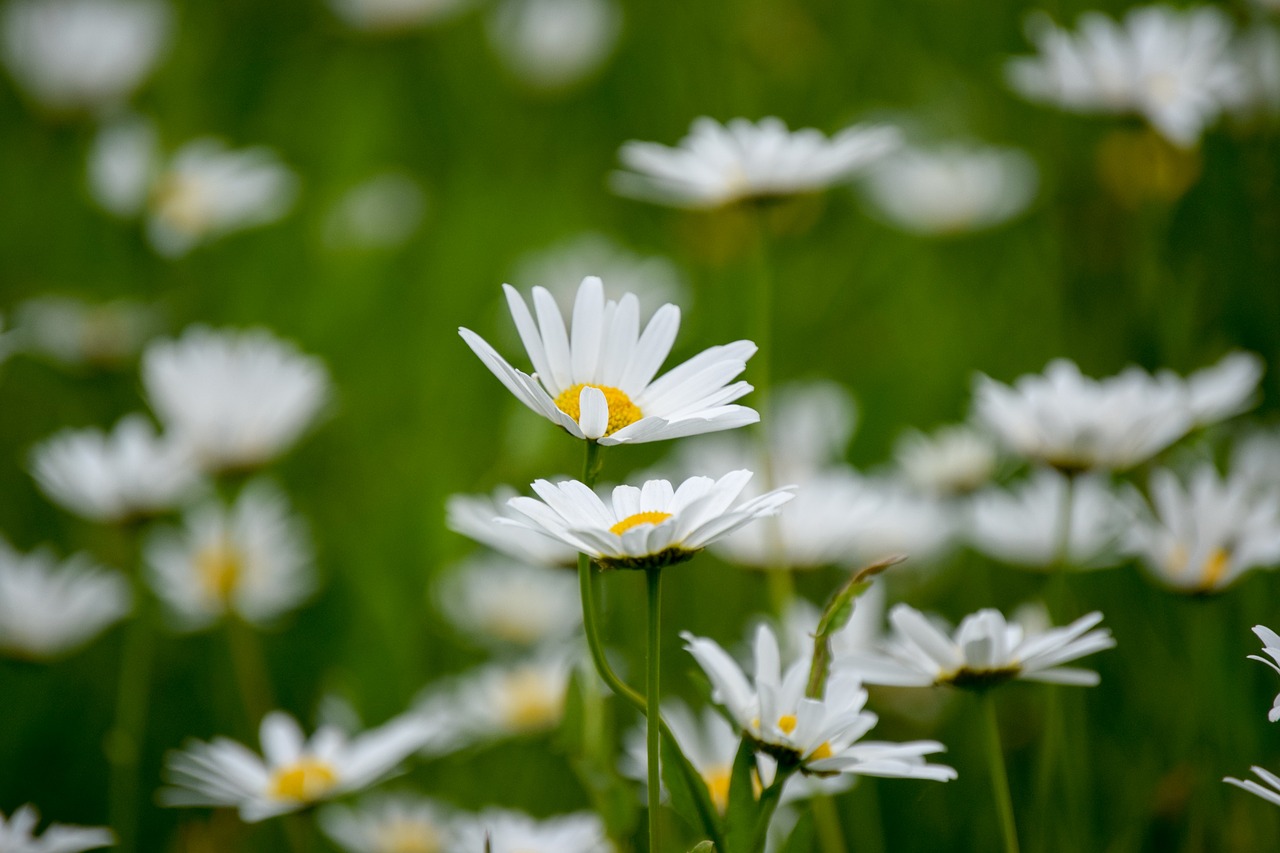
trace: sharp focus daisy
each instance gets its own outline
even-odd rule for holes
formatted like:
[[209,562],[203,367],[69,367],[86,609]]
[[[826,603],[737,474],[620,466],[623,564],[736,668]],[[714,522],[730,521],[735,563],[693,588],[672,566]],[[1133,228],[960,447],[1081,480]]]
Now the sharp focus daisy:
[[494,524],[495,519],[501,517],[520,519],[524,517],[508,506],[509,501],[519,494],[509,487],[499,487],[491,495],[451,495],[446,502],[446,524],[450,530],[468,537],[515,560],[550,567],[573,567],[576,563],[577,551],[569,545],[518,525]]
[[576,575],[557,568],[529,564],[501,557],[485,556],[469,560],[449,571],[436,585],[436,599],[442,612],[451,624],[461,632],[486,642],[529,646],[567,638],[575,634],[581,626],[582,614]]
[[44,107],[55,112],[78,111],[104,111],[122,104],[142,83],[167,47],[172,29],[172,13],[168,4],[159,0],[14,0],[6,5],[0,18],[3,29],[3,60],[21,89]]
[[1260,494],[1248,479],[1235,475],[1223,478],[1211,463],[1204,463],[1192,471],[1185,486],[1173,472],[1159,468],[1150,478],[1150,505],[1135,500],[1137,519],[1130,531],[1127,544],[1132,552],[1140,556],[1158,581],[1177,591],[1198,594],[1220,592],[1250,568],[1271,568],[1280,562],[1280,492],[1273,486]]
[[68,297],[45,296],[27,300],[18,307],[15,320],[17,329],[27,352],[40,354],[68,367],[87,366],[105,368],[119,367],[136,355],[148,339],[159,330],[157,310],[145,304],[124,300],[95,304]]
[[[1263,651],[1271,660],[1256,655],[1248,655],[1249,658],[1263,663],[1280,674],[1280,635],[1271,629],[1261,625],[1253,627],[1254,632],[1263,643]],[[1269,721],[1274,722],[1280,721],[1280,695],[1277,695],[1268,714]]]
[[[737,500],[753,475],[742,469],[715,480],[705,477],[692,477],[675,488],[666,480],[649,480],[641,487],[622,485],[614,488],[609,504],[580,481],[553,483],[541,479],[532,485],[541,500],[525,497],[512,498],[511,507],[525,516],[524,526],[559,540],[590,556],[604,568],[649,569],[683,562],[714,541],[762,517],[772,515],[794,496],[788,486],[744,501]],[[509,524],[522,522],[499,518]]]
[[1251,767],[1252,772],[1265,783],[1265,786],[1253,780],[1242,780],[1231,777],[1225,777],[1223,781],[1243,789],[1275,805],[1280,806],[1280,777],[1257,765]]
[[898,441],[895,451],[898,466],[908,483],[926,493],[948,495],[969,493],[987,483],[995,472],[997,461],[996,447],[988,436],[967,426],[945,426],[930,437],[918,432],[909,432]]
[[1037,168],[1029,156],[1017,149],[987,148],[950,145],[935,150],[908,149],[892,155],[868,172],[862,183],[865,194],[880,215],[899,228],[924,235],[946,235],[977,231],[997,226],[1021,214],[1034,198],[1038,182]]
[[1096,672],[1062,665],[1116,645],[1108,629],[1097,627],[1103,616],[1095,611],[1062,628],[1044,628],[1045,616],[1024,612],[1019,619],[1007,620],[998,610],[984,609],[965,617],[954,631],[903,603],[893,606],[888,617],[895,634],[876,651],[857,652],[837,658],[832,666],[858,674],[866,683],[899,686],[947,685],[968,688],[985,688],[1014,679],[1087,686],[1097,685],[1099,678]]
[[453,850],[481,853],[488,850],[492,853],[613,853],[615,848],[608,840],[603,822],[596,814],[584,812],[565,815],[539,820],[519,812],[495,809],[489,809],[477,815],[459,819],[455,831]]
[[683,275],[673,262],[662,256],[640,254],[599,233],[585,233],[558,243],[521,259],[516,266],[512,279],[543,287],[552,293],[563,313],[571,311],[577,290],[584,275],[588,273],[599,277],[605,287],[606,298],[616,301],[631,292],[639,299],[643,317],[658,305],[669,303],[686,304],[688,289]]
[[329,4],[337,16],[350,27],[367,32],[384,34],[400,32],[444,21],[472,5],[473,0],[329,0]]
[[154,343],[145,350],[142,367],[143,380],[151,406],[176,438],[189,447],[206,470],[249,469],[267,463],[290,447],[314,421],[330,396],[328,371],[319,359],[302,354],[293,344],[280,340],[263,328],[240,331],[193,326],[178,339]]
[[623,20],[621,7],[612,0],[504,0],[493,11],[489,26],[490,41],[498,57],[513,75],[526,85],[539,90],[561,90],[570,88],[592,77],[611,56],[621,33]]
[[1196,146],[1204,129],[1245,96],[1247,83],[1232,53],[1233,26],[1227,14],[1211,5],[1179,10],[1164,5],[1131,9],[1120,23],[1094,11],[1081,16],[1076,33],[1065,32],[1040,13],[1028,19],[1027,34],[1040,51],[1037,56],[1012,60],[1007,69],[1011,85],[1027,98],[1056,105],[1077,113],[1138,114],[1172,143],[1185,147]]
[[614,173],[613,186],[618,193],[674,206],[694,208],[714,208],[741,201],[816,192],[848,180],[899,146],[901,134],[894,128],[882,125],[855,125],[829,137],[812,128],[791,131],[781,119],[771,117],[755,122],[739,118],[723,124],[706,117],[695,119],[688,135],[674,148],[651,142],[628,141],[620,150],[619,158],[628,171]]
[[260,731],[262,758],[238,742],[216,737],[212,742],[191,741],[182,751],[172,751],[167,755],[165,777],[170,786],[159,791],[159,801],[165,806],[237,807],[242,821],[253,822],[304,809],[324,800],[366,788],[386,778],[431,735],[423,719],[408,716],[350,738],[337,728],[323,726],[308,740],[296,720],[279,710],[264,717]]
[[0,813],[0,850],[4,853],[77,853],[112,846],[117,842],[114,833],[106,827],[88,827],[51,824],[37,836],[35,829],[39,822],[39,815],[34,806],[27,804],[16,809],[7,819]]
[[447,853],[452,815],[446,808],[433,800],[405,793],[374,795],[354,807],[331,805],[319,812],[319,822],[327,836],[349,853]]
[[732,404],[753,389],[748,383],[731,381],[741,373],[757,347],[748,340],[711,348],[655,379],[675,340],[680,318],[679,308],[669,304],[661,307],[640,332],[638,299],[629,293],[616,302],[605,299],[601,279],[587,276],[582,282],[574,305],[572,327],[568,330],[551,293],[540,287],[533,290],[537,324],[522,297],[509,285],[504,285],[510,310],[535,371],[531,376],[509,365],[489,344],[469,329],[460,329],[461,336],[482,361],[521,402],[576,437],[595,440],[604,445],[657,441],[739,427],[759,421],[756,410]]
[[310,547],[302,521],[294,516],[282,494],[263,481],[249,484],[230,508],[214,500],[187,512],[183,530],[159,530],[146,542],[145,553],[149,581],[180,627],[190,631],[206,627],[230,614],[260,626],[295,608],[310,595],[315,583]]
[[82,645],[127,615],[132,610],[132,596],[128,582],[118,573],[98,568],[83,557],[74,557],[61,563],[45,550],[20,555],[0,539],[0,652],[17,658],[46,659],[57,657]]
[[724,707],[740,730],[758,744],[761,750],[808,773],[841,773],[947,781],[957,776],[953,768],[925,763],[924,756],[944,751],[944,746],[931,740],[903,743],[861,742],[861,738],[876,725],[877,715],[864,710],[866,693],[858,679],[846,672],[832,670],[823,699],[805,697],[811,661],[803,655],[783,669],[776,636],[766,624],[758,628],[754,648],[754,673],[750,677],[715,641],[683,633],[687,648],[712,682],[712,700]]

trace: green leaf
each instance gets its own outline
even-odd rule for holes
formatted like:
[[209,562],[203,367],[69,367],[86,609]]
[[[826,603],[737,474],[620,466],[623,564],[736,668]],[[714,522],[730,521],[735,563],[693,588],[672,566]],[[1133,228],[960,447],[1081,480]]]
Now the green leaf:
[[755,773],[756,769],[755,746],[749,738],[743,738],[733,764],[725,826],[725,838],[729,853],[752,853],[751,842],[757,821],[758,806],[755,791]]
[[810,813],[805,813],[790,834],[783,848],[781,853],[810,853],[817,847],[814,821]]
[[862,568],[852,574],[848,581],[834,592],[828,602],[820,619],[814,635],[814,648],[806,694],[809,698],[821,698],[824,692],[830,664],[830,637],[847,625],[854,612],[856,599],[871,587],[870,578],[907,558],[902,555],[894,555]]
[[675,811],[693,826],[711,836],[713,841],[720,841],[722,834],[719,815],[711,799],[710,794],[701,776],[684,755],[672,737],[663,737],[661,741],[662,771],[663,780]]
[[715,853],[716,848],[713,842],[708,840],[701,842],[689,851],[689,853]]

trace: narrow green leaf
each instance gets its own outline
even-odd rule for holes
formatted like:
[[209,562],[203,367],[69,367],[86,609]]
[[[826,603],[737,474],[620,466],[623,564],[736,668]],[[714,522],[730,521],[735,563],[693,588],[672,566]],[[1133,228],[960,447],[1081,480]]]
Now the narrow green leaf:
[[743,738],[733,764],[725,826],[725,839],[729,853],[755,853],[751,846],[757,819],[758,807],[755,790],[755,776],[756,764],[754,744],[748,738]]
[[716,848],[713,842],[708,840],[700,843],[690,850],[689,853],[715,853]]
[[873,576],[906,559],[905,555],[894,555],[862,568],[852,574],[848,581],[834,592],[828,602],[820,619],[814,635],[814,648],[806,694],[809,698],[822,698],[830,665],[830,637],[847,625],[854,612],[856,599],[870,587]]
[[788,837],[781,853],[810,853],[817,847],[814,821],[811,814],[806,813],[801,818]]
[[661,741],[663,782],[667,789],[673,809],[694,827],[711,836],[713,841],[720,841],[722,834],[719,815],[711,799],[710,794],[701,776],[684,755],[672,737],[664,737]]

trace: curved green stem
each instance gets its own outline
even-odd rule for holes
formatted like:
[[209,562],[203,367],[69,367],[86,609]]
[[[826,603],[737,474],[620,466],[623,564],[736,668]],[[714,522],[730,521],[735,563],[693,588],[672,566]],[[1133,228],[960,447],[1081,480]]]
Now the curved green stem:
[[985,719],[988,757],[991,772],[993,793],[1000,822],[1005,853],[1018,853],[1019,849],[1016,827],[1006,767],[1004,759],[995,704],[992,695],[988,692],[981,697]]
[[647,654],[647,722],[648,804],[649,846],[650,853],[659,851],[660,759],[659,705],[660,701],[660,621],[661,599],[661,568],[653,568],[646,571],[646,581],[648,608]]

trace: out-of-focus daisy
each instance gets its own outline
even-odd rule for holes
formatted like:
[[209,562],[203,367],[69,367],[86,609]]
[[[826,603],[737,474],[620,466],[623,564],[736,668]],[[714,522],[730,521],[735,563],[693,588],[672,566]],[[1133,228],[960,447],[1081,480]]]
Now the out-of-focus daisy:
[[[1271,24],[1257,23],[1237,39],[1235,50],[1247,82],[1247,95],[1237,107],[1237,112],[1246,119],[1259,117],[1275,119],[1280,113],[1280,29]],[[1280,12],[1280,3],[1275,0],[1259,0],[1259,4],[1270,1],[1274,11]]]
[[[1249,658],[1263,663],[1280,674],[1280,635],[1263,625],[1257,625],[1253,627],[1254,632],[1263,643],[1263,651],[1271,660],[1256,655],[1248,655]],[[1280,721],[1280,695],[1277,695],[1268,714],[1268,718],[1272,723]]]
[[1025,613],[1011,622],[994,609],[984,609],[965,617],[954,632],[904,603],[893,606],[888,617],[895,634],[876,651],[855,652],[835,659],[834,667],[857,673],[866,683],[899,686],[946,685],[967,688],[984,688],[1015,679],[1084,686],[1096,685],[1100,681],[1096,672],[1061,665],[1116,645],[1108,629],[1095,627],[1102,621],[1102,614],[1095,611],[1062,628],[1043,628],[1047,618],[1040,614]]
[[324,242],[331,249],[369,249],[392,248],[402,245],[412,238],[422,221],[426,205],[425,195],[419,183],[407,174],[396,172],[386,172],[366,179],[344,193],[329,211],[324,224]]
[[180,442],[190,447],[206,470],[245,469],[262,465],[289,448],[314,420],[329,397],[329,377],[320,359],[302,354],[293,344],[280,340],[264,329],[238,331],[192,326],[180,338],[151,344],[143,354],[142,377],[152,408]]
[[40,816],[34,806],[28,804],[17,808],[7,820],[0,813],[0,851],[7,853],[76,853],[115,845],[116,841],[114,833],[106,827],[88,827],[51,824],[38,836],[34,833]]
[[173,26],[170,5],[159,0],[11,0],[0,14],[0,24],[3,28],[3,59],[10,73],[25,92],[44,107],[55,112],[88,110],[104,111],[125,101],[142,83],[168,45]]
[[351,738],[336,728],[322,727],[308,740],[294,717],[276,710],[263,719],[260,730],[262,757],[235,741],[217,737],[211,742],[191,741],[182,751],[171,751],[166,758],[165,780],[172,786],[159,791],[159,800],[163,806],[205,806],[238,808],[241,819],[249,823],[303,809],[330,798],[367,788],[388,776],[431,735],[424,720],[409,715]]
[[1280,778],[1259,766],[1252,766],[1251,769],[1253,773],[1266,783],[1266,787],[1252,780],[1242,780],[1231,777],[1225,777],[1223,781],[1243,789],[1275,805],[1280,806]]
[[451,815],[445,807],[430,799],[405,793],[385,795],[374,795],[354,807],[327,805],[319,814],[319,822],[326,835],[349,853],[447,853]]
[[282,494],[265,482],[255,482],[248,486],[229,509],[214,501],[189,511],[183,530],[158,530],[147,542],[145,552],[150,584],[174,615],[177,624],[187,630],[199,630],[230,614],[260,626],[297,607],[312,592],[315,582],[310,549],[301,520],[294,516]]
[[[1237,351],[1228,354],[1215,365],[1195,371],[1185,379],[1192,419],[1197,426],[1212,424],[1244,412],[1258,403],[1258,387],[1265,369],[1262,359],[1254,353]],[[1176,374],[1166,374],[1170,380],[1177,380]]]
[[726,709],[736,725],[766,753],[799,766],[805,773],[848,773],[877,776],[929,779],[943,781],[955,778],[955,771],[947,766],[926,764],[924,756],[944,751],[943,745],[929,740],[905,743],[859,742],[876,724],[877,716],[864,710],[866,694],[857,678],[844,671],[832,670],[823,699],[805,697],[811,660],[802,656],[783,669],[776,637],[766,624],[757,629],[754,651],[754,674],[750,677],[715,641],[683,633],[686,647],[710,679],[713,688],[712,699]]
[[148,339],[159,330],[160,323],[155,309],[142,303],[124,300],[95,304],[71,297],[44,296],[28,300],[18,307],[15,318],[16,331],[26,351],[46,356],[68,366],[118,367],[136,355]]
[[582,615],[576,576],[556,568],[528,564],[500,557],[486,556],[469,560],[451,570],[436,585],[436,599],[446,618],[461,632],[488,642],[522,645],[535,645],[572,636],[581,627]]
[[986,484],[994,474],[997,461],[996,449],[988,436],[967,426],[957,425],[942,428],[930,437],[915,431],[905,434],[898,442],[895,449],[896,462],[906,479],[913,487],[930,494],[949,495],[969,493]]
[[[608,504],[586,485],[574,480],[559,483],[537,480],[532,487],[542,500],[526,497],[513,498],[509,506],[525,516],[524,525],[573,546],[607,569],[646,569],[684,562],[717,539],[762,517],[773,515],[793,496],[789,488],[778,489],[742,502],[738,498],[753,474],[741,469],[714,480],[707,477],[691,477],[675,488],[666,480],[649,480],[641,487],[617,485]],[[522,523],[517,520],[499,519],[508,523]]]
[[1068,483],[1065,476],[1050,470],[1039,470],[1011,489],[989,488],[973,496],[968,507],[968,538],[977,549],[1000,561],[1030,568],[1047,569],[1063,557],[1071,569],[1099,568],[1116,565],[1120,557],[1120,546],[1132,514],[1126,503],[1098,477],[1086,475],[1075,477],[1070,490],[1071,506],[1066,555],[1059,554]]
[[556,90],[574,86],[596,73],[613,52],[622,28],[622,10],[613,0],[504,0],[493,12],[489,26],[490,41],[498,57],[519,80],[535,89]]
[[354,29],[377,33],[395,33],[444,21],[470,6],[474,0],[329,0],[329,4],[337,16]]
[[907,554],[913,565],[938,562],[950,551],[956,542],[959,530],[957,509],[949,503],[933,495],[920,494],[893,480],[867,477],[860,479],[858,486],[863,495],[859,498],[859,512],[848,515],[845,532],[849,542],[853,561],[866,563],[876,561],[897,554]]
[[584,275],[594,275],[600,278],[606,289],[606,299],[619,300],[627,293],[634,293],[640,301],[642,310],[670,302],[684,304],[687,288],[682,275],[674,263],[662,256],[649,256],[638,254],[602,234],[585,233],[518,260],[512,279],[548,289],[564,313],[571,311],[574,298]]
[[135,414],[123,418],[110,434],[94,429],[63,430],[36,446],[32,453],[32,473],[46,495],[66,509],[90,520],[119,523],[175,509],[189,499],[200,483],[200,475],[190,451],[168,436],[159,436],[147,417]]
[[742,201],[817,192],[846,181],[900,145],[899,130],[885,125],[855,125],[829,137],[812,128],[790,131],[781,119],[770,117],[754,123],[740,117],[725,125],[704,116],[694,121],[688,135],[674,148],[651,142],[628,141],[620,150],[619,158],[628,171],[615,172],[611,182],[618,193],[659,203],[688,208],[714,208]]
[[978,231],[1004,223],[1022,213],[1034,198],[1038,181],[1036,166],[1029,156],[1015,149],[951,145],[932,150],[911,148],[894,154],[868,171],[862,183],[866,196],[881,216],[902,229],[925,235],[944,235]]
[[13,657],[37,659],[53,658],[75,649],[127,615],[132,609],[132,596],[127,581],[117,573],[96,567],[86,558],[77,556],[61,563],[45,550],[21,555],[0,539],[0,652]]
[[614,847],[607,839],[605,828],[598,815],[584,812],[538,820],[519,812],[496,809],[490,809],[476,815],[459,819],[456,828],[454,849],[461,851],[491,851],[495,853],[613,853]]
[[1121,24],[1095,11],[1082,15],[1075,35],[1059,28],[1041,13],[1028,18],[1027,35],[1036,44],[1040,55],[1012,60],[1007,68],[1010,84],[1028,99],[1049,103],[1076,113],[1139,114],[1169,141],[1186,148],[1196,145],[1205,127],[1211,125],[1223,111],[1245,97],[1246,82],[1232,54],[1233,25],[1225,13],[1208,5],[1182,10],[1162,5],[1131,9]]
[[753,389],[748,383],[731,381],[742,372],[757,346],[746,340],[708,349],[654,380],[655,375],[671,350],[679,326],[680,312],[676,305],[663,305],[640,333],[638,299],[629,293],[616,302],[605,300],[601,279],[593,276],[583,279],[574,305],[572,329],[568,330],[551,293],[540,286],[532,289],[538,324],[522,298],[511,285],[503,285],[512,315],[535,371],[532,376],[509,365],[484,339],[464,327],[459,334],[492,372],[521,402],[578,438],[595,440],[604,445],[657,441],[744,426],[759,420],[757,411],[732,403]]
[[1192,471],[1185,486],[1173,472],[1161,468],[1152,473],[1150,481],[1151,506],[1136,500],[1137,520],[1131,527],[1127,544],[1133,553],[1139,555],[1158,581],[1177,591],[1199,594],[1221,591],[1250,569],[1280,564],[1280,492],[1273,487],[1260,494],[1249,481],[1238,476],[1222,477],[1211,463],[1203,463]]
[[519,494],[513,489],[504,486],[498,488],[490,495],[451,495],[446,502],[446,524],[449,529],[468,537],[515,560],[551,567],[572,567],[576,564],[577,552],[573,547],[521,526],[494,523],[495,518],[504,517],[518,519],[523,517],[509,507],[509,501]]
[[1230,470],[1232,479],[1248,483],[1259,492],[1265,493],[1274,490],[1280,482],[1280,432],[1269,430],[1255,430],[1245,434],[1232,448]]

